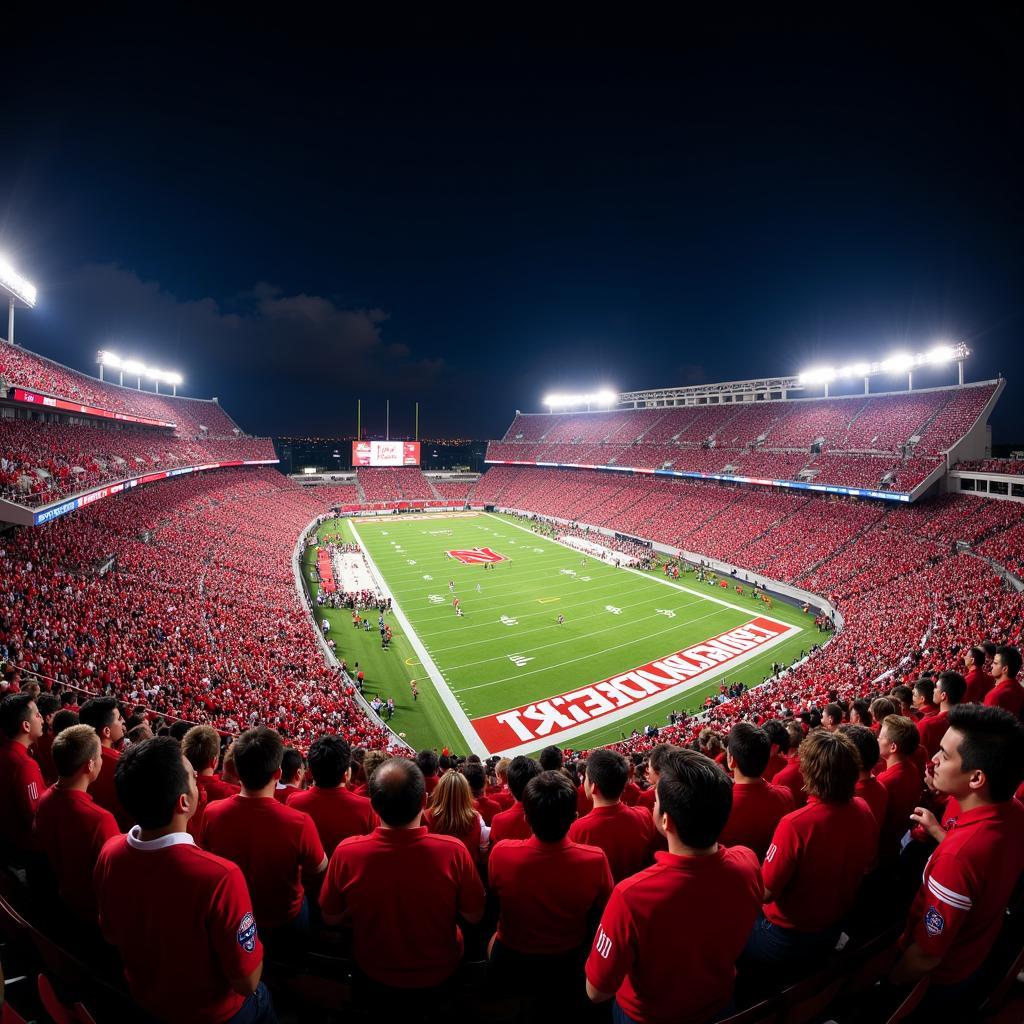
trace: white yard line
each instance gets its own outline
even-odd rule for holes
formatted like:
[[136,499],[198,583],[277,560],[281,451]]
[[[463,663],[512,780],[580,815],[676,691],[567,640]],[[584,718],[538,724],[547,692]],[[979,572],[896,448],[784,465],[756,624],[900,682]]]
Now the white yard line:
[[[473,728],[467,715],[456,697],[448,686],[433,660],[402,610],[392,594],[392,610],[403,629],[412,647],[471,751],[485,758],[489,754],[484,744]],[[352,531],[366,558],[368,563],[378,579],[385,594],[390,594],[386,579],[377,568],[367,548],[353,524]]]

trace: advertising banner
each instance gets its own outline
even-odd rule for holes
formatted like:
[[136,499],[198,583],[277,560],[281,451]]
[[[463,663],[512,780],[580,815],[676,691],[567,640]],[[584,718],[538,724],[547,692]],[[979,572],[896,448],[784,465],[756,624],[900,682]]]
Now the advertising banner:
[[420,442],[384,441],[354,441],[352,449],[352,467],[387,467],[420,466]]

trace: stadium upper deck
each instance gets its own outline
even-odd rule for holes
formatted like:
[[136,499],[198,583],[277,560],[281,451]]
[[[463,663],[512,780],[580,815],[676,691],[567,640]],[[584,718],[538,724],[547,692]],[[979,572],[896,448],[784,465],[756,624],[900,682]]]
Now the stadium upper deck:
[[246,436],[216,401],[157,394],[104,382],[5,342],[0,344],[0,520],[27,524],[44,522],[109,494],[158,479],[225,465],[277,463],[271,440]]
[[988,442],[986,422],[1005,384],[1001,380],[912,392],[813,399],[753,401],[590,412],[518,414],[502,439],[487,446],[487,463],[536,464],[655,472],[856,493],[909,500],[928,489],[958,457],[981,457]]

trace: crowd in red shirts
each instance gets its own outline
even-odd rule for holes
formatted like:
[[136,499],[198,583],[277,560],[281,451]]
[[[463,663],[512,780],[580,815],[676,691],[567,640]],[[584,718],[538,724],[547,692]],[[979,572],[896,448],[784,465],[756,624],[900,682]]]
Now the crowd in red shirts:
[[[487,458],[494,461],[662,469],[792,480],[811,478],[817,483],[909,491],[942,463],[940,457],[970,430],[995,392],[992,384],[908,394],[824,399],[664,409],[620,410],[612,412],[518,415],[502,439],[489,444]],[[915,437],[914,454],[908,457],[903,448]],[[821,454],[810,455],[810,446],[821,444]]]
[[410,500],[430,500],[440,497],[418,467],[405,467],[397,468],[379,467],[371,468],[359,467],[357,471],[357,478],[366,500],[372,502]]
[[156,471],[221,461],[250,460],[268,460],[276,458],[270,439],[244,437],[227,439],[183,438],[168,430],[121,427],[116,428],[68,426],[23,419],[2,419],[0,423],[0,497],[20,503],[42,504],[106,482],[139,476]]
[[[841,947],[857,950],[896,925],[903,935],[849,1020],[879,1020],[916,985],[929,985],[926,1020],[966,1019],[985,995],[1014,938],[1003,921],[1024,867],[1024,733],[1017,648],[966,651],[963,670],[922,676],[914,686],[813,707],[804,715],[735,723],[722,743],[686,746],[660,742],[641,763],[603,747],[568,763],[557,748],[496,762],[421,751],[414,759],[352,747],[333,732],[317,736],[305,760],[266,725],[247,729],[226,750],[210,726],[137,733],[129,744],[116,701],[95,697],[58,722],[54,704],[28,689],[0,700],[0,842],[6,861],[21,866],[40,906],[63,905],[57,939],[73,947],[108,942],[116,950],[131,995],[150,1014],[167,1021],[276,1022],[273,1000],[289,1001],[285,976],[308,968],[307,953],[350,955],[354,998],[362,1007],[442,1021],[452,1013],[463,959],[487,959],[493,995],[520,1000],[523,1019],[560,1019],[614,999],[613,1020],[657,1024],[716,1020],[828,962],[842,972]],[[264,950],[284,973],[262,981]],[[134,901],[125,894],[155,891],[174,899]],[[34,758],[50,734],[47,775]]]

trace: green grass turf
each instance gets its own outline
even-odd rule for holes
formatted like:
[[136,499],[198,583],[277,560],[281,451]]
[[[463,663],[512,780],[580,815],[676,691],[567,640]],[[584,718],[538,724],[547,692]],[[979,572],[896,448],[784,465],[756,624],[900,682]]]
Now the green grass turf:
[[[740,625],[761,613],[802,627],[800,632],[680,695],[643,704],[633,716],[594,729],[565,743],[577,749],[617,740],[648,723],[664,724],[670,709],[696,710],[726,680],[758,684],[769,672],[772,661],[791,662],[818,637],[808,616],[778,600],[769,612],[759,601],[685,578],[675,588],[664,585],[661,572],[640,574],[613,567],[577,552],[523,529],[521,521],[501,516],[439,517],[425,519],[390,517],[383,521],[356,520],[355,530],[446,683],[469,718],[498,712],[587,685],[665,656]],[[443,746],[466,751],[467,744],[393,616],[391,622],[395,637],[390,652],[380,650],[379,633],[354,630],[349,611],[328,611],[340,657],[359,662],[367,676],[367,695],[395,696],[398,711],[391,725],[416,746]],[[445,550],[489,546],[509,559],[492,570],[444,558]],[[320,532],[353,536],[351,521],[329,521]],[[447,580],[453,579],[465,616],[455,617]],[[421,692],[415,706],[410,698],[409,679],[415,677]],[[740,609],[727,608],[706,599],[710,596],[726,599]],[[306,554],[307,574],[313,562],[312,552]],[[517,665],[510,657],[531,659]]]

